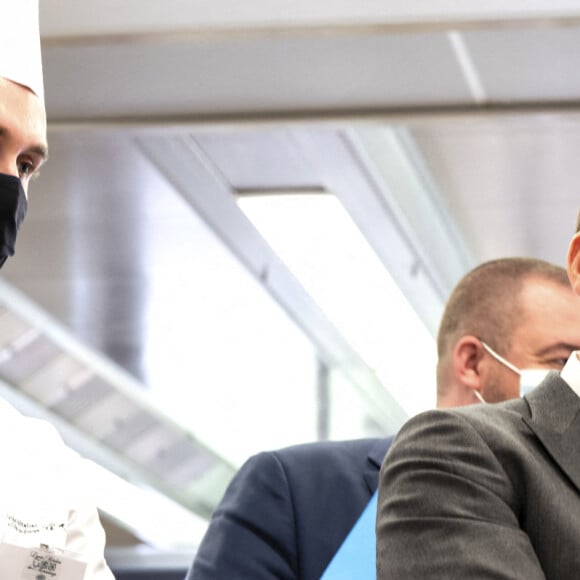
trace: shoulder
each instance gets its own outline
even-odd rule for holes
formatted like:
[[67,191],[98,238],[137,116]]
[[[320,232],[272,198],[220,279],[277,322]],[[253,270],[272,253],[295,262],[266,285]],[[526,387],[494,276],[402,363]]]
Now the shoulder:
[[495,404],[476,404],[458,408],[433,410],[419,415],[409,422],[421,425],[440,424],[455,424],[457,428],[474,429],[482,433],[487,433],[491,435],[499,431],[507,437],[511,435],[519,436],[523,430],[527,431],[526,425],[531,421],[544,423],[554,430],[560,430],[562,422],[567,423],[574,418],[580,406],[580,400],[556,371],[552,371],[540,385],[529,394],[524,397],[510,400]]
[[367,438],[354,440],[316,442],[298,445],[272,451],[263,452],[250,458],[244,467],[246,469],[273,469],[280,470],[288,477],[292,477],[292,474],[308,472],[311,477],[318,472],[332,469],[337,470],[356,471],[360,472],[370,459],[379,465],[392,442],[392,438]]
[[391,439],[383,438],[366,438],[361,439],[338,441],[330,441],[316,442],[289,447],[275,451],[269,452],[275,458],[285,464],[304,461],[313,462],[317,462],[322,459],[351,460],[354,458],[366,458],[369,453],[377,447],[387,449]]
[[507,456],[513,461],[519,461],[518,457],[523,456],[529,447],[537,444],[526,421],[530,414],[530,408],[527,400],[518,398],[513,400],[491,405],[477,404],[459,408],[431,410],[420,414],[410,419],[401,429],[388,453],[384,468],[392,476],[393,468],[405,468],[409,461],[444,462],[450,470],[454,470],[460,465],[475,465],[485,460],[489,462],[488,469],[501,469],[500,465]]
[[517,504],[517,486],[511,476],[512,472],[523,473],[522,467],[528,454],[525,446],[530,445],[529,429],[521,418],[526,406],[526,401],[519,400],[509,404],[489,405],[480,404],[456,409],[440,409],[419,414],[408,421],[399,432],[381,468],[379,485],[383,512],[386,506],[399,505],[402,498],[413,496],[413,504],[418,513],[438,514],[442,494],[452,493],[475,497],[472,487],[484,490],[511,506]]
[[277,488],[282,492],[281,484],[294,488],[310,487],[332,478],[343,477],[353,477],[360,478],[370,460],[379,466],[391,443],[392,438],[367,438],[355,440],[315,442],[293,446],[277,450],[262,452],[249,458],[238,471],[231,486],[235,489],[247,488],[250,484],[256,488]]
[[415,439],[419,442],[429,441],[433,439],[445,439],[452,438],[456,434],[459,439],[463,439],[463,444],[473,437],[485,437],[496,432],[520,431],[523,426],[522,417],[527,414],[527,404],[522,400],[518,400],[492,405],[476,404],[459,408],[441,409],[432,410],[421,413],[407,421],[400,431],[395,440],[393,447],[397,448],[402,440]]

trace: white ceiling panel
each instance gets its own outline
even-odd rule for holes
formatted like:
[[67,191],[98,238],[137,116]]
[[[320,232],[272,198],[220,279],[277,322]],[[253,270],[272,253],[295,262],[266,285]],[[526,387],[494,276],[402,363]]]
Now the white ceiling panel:
[[558,27],[510,29],[479,31],[465,31],[463,36],[488,97],[491,102],[518,102],[568,101],[580,99],[580,27]]
[[578,184],[580,180],[580,123],[572,119],[560,121],[529,117],[516,120],[505,119],[487,123],[459,124],[414,130],[413,134],[444,197],[444,202],[460,228],[469,247],[479,261],[510,255],[535,256],[563,265],[579,206]]
[[470,96],[446,35],[426,34],[330,36],[315,35],[259,39],[139,44],[120,44],[85,46],[47,46],[44,52],[47,109],[50,121],[114,117],[148,119],[152,116],[177,117],[345,110],[422,105],[449,105],[470,103]]

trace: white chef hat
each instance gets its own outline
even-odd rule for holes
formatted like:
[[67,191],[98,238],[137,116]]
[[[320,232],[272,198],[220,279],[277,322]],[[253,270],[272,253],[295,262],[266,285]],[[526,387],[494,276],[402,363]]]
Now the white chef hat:
[[2,25],[0,33],[0,76],[30,88],[43,102],[44,95],[39,26],[38,0],[2,0],[0,7],[0,21]]

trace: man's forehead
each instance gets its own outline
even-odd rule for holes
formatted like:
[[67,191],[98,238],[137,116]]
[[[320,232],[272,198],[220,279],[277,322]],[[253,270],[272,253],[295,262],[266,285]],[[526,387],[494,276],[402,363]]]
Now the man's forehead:
[[43,102],[31,91],[27,88],[0,77],[0,137],[4,142],[13,141],[24,149],[28,150],[43,157],[47,157],[46,120],[46,115]]
[[520,297],[523,307],[531,313],[536,312],[559,310],[570,310],[578,307],[578,314],[580,317],[580,304],[574,294],[571,287],[566,283],[559,283],[550,279],[538,277],[532,277],[525,282],[522,288]]
[[515,325],[512,342],[515,349],[517,343],[534,344],[536,349],[544,351],[573,348],[578,348],[580,344],[580,301],[574,294],[569,286],[549,280],[536,280],[527,284],[522,291],[522,306],[521,311],[522,319],[514,321]]
[[[30,140],[30,143],[25,146],[24,150],[41,158],[44,163],[48,158],[48,146],[45,138],[43,139],[40,138],[35,141]],[[0,118],[0,142],[8,142],[15,139],[14,131],[9,126],[5,126]]]

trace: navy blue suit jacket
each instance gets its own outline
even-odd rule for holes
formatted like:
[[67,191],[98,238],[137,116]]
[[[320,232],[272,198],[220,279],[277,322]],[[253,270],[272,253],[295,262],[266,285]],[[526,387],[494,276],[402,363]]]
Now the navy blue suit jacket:
[[291,447],[278,451],[261,453],[249,459],[235,476],[214,514],[188,575],[188,580],[280,580],[289,579],[312,580],[319,578],[366,506],[377,487],[380,466],[393,439],[365,439],[341,442],[321,442]]

